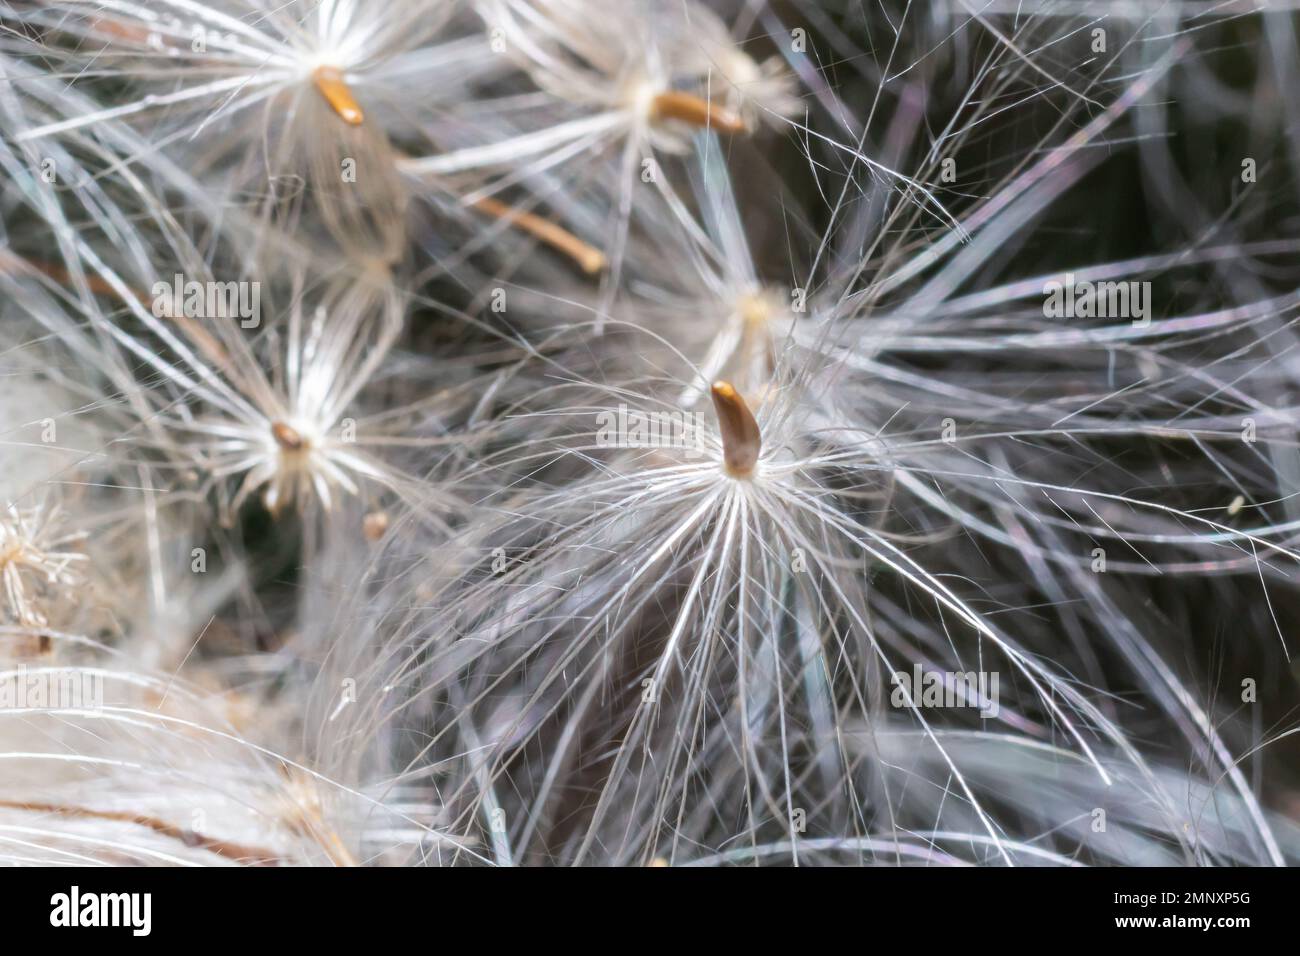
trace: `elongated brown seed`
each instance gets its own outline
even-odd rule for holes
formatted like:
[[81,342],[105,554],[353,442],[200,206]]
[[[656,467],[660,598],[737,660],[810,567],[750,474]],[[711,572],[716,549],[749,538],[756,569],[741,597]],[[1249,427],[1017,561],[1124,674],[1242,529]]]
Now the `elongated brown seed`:
[[295,429],[283,422],[274,422],[271,427],[272,434],[281,448],[286,451],[299,451],[304,447],[305,443],[300,433]]
[[598,249],[584,242],[557,224],[538,215],[512,207],[492,197],[483,197],[471,203],[474,208],[496,219],[504,221],[530,234],[573,260],[587,274],[599,274],[607,265],[607,257]]
[[745,400],[729,382],[719,381],[712,385],[711,393],[718,419],[722,439],[724,463],[727,473],[736,478],[748,478],[752,476],[761,450],[761,437],[757,423]]
[[746,132],[746,127],[742,119],[733,112],[694,95],[679,91],[668,91],[655,97],[652,104],[652,115],[654,119],[675,119],[700,127],[709,127],[723,133],[737,134]]
[[353,96],[345,81],[343,72],[337,68],[329,66],[319,66],[313,73],[312,78],[317,89],[332,109],[345,123],[355,126],[361,125],[364,118],[363,112]]

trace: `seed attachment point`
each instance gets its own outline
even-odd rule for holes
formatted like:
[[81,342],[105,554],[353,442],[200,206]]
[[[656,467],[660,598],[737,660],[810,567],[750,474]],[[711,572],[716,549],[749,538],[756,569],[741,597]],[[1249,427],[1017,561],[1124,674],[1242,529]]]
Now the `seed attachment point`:
[[735,478],[747,479],[752,476],[760,454],[762,441],[757,422],[744,399],[730,382],[718,381],[712,385],[711,393],[718,419],[722,439],[724,465],[728,474]]

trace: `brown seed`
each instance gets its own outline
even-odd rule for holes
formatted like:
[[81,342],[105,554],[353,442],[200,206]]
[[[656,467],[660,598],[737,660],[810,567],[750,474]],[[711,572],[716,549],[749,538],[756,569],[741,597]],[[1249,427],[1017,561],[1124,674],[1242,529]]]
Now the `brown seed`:
[[742,119],[733,112],[694,95],[679,91],[670,91],[657,95],[652,102],[652,119],[676,119],[702,128],[709,127],[723,133],[732,134],[744,133],[747,129]]
[[271,427],[272,434],[281,448],[286,451],[300,451],[305,446],[305,442],[300,433],[295,429],[283,422],[274,422]]
[[471,203],[474,208],[492,217],[506,222],[535,237],[571,259],[587,274],[594,275],[604,270],[608,263],[604,253],[575,236],[557,224],[536,214],[512,207],[492,197],[483,197]]
[[346,123],[353,126],[361,125],[364,118],[363,112],[353,96],[345,81],[343,72],[337,68],[328,66],[320,66],[313,72],[313,81],[318,91],[338,116]]
[[724,464],[729,475],[736,478],[751,478],[759,457],[762,441],[757,423],[745,400],[729,382],[719,381],[713,384],[711,393],[718,419],[722,439]]

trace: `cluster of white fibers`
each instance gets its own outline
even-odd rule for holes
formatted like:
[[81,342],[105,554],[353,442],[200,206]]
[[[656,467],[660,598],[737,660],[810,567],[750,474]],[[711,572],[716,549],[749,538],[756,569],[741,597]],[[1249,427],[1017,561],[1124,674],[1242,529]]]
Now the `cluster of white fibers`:
[[1300,186],[1295,117],[1270,93],[1300,75],[1300,41],[1286,14],[1199,3],[932,2],[715,0],[0,0],[0,862],[318,865],[1283,865],[1300,860],[1300,778],[1287,769],[1300,693],[1288,662],[1300,608],[1300,371],[1294,230]]

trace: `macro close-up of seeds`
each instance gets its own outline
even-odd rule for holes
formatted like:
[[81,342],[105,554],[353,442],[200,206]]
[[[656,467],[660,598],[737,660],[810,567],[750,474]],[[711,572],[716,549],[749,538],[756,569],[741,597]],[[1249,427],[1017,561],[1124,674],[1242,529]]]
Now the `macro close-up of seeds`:
[[13,866],[544,867],[1280,867],[1300,863],[1300,447],[1300,3],[1216,0],[0,0],[0,863]]

